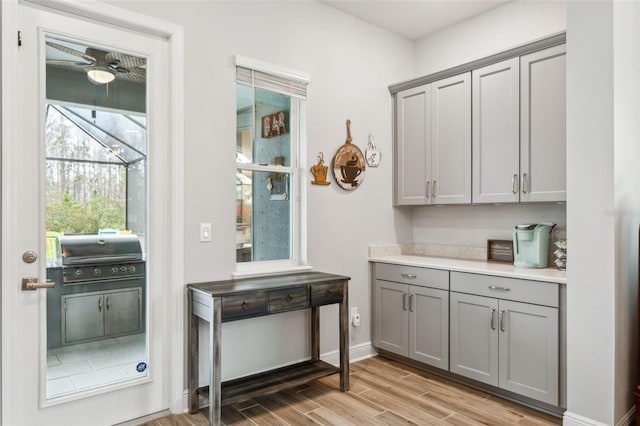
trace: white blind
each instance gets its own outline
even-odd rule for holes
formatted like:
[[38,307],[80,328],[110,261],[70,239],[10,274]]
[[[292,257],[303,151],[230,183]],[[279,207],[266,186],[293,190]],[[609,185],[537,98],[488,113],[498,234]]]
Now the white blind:
[[293,80],[286,78],[240,66],[236,66],[236,70],[237,82],[244,84],[298,98],[306,99],[307,82]]

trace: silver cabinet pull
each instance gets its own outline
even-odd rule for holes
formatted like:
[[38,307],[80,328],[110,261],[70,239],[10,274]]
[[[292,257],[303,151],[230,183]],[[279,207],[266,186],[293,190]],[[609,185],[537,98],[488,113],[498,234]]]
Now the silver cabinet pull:
[[495,313],[496,309],[494,308],[490,308],[490,326],[492,330],[494,330],[496,329],[495,324]]
[[429,198],[430,198],[431,195],[430,186],[431,181],[429,180],[427,180],[426,183],[426,197]]
[[409,309],[411,312],[415,311],[414,298],[414,294],[409,293]]
[[403,310],[407,311],[407,293],[403,293]]
[[99,312],[102,312],[102,298],[99,298],[98,301],[98,306]]
[[432,186],[432,197],[435,198],[437,197],[436,185],[437,181],[435,180],[434,179]]
[[106,300],[106,309],[108,310],[110,309],[109,298],[107,295]]
[[514,174],[512,177],[512,193],[515,194],[518,192],[518,183],[517,174]]
[[490,285],[492,286],[488,286],[488,287],[490,290],[501,291],[507,292],[511,290],[510,288],[504,287],[496,286]]
[[505,323],[504,325],[505,317],[505,310],[501,310],[500,313],[499,319],[500,325],[500,330],[503,332],[505,332]]
[[521,182],[521,188],[523,193],[527,193],[527,181],[526,176],[527,178],[527,173],[525,173],[522,175]]
[[401,276],[404,278],[413,279],[417,278],[417,275],[409,273],[401,273]]

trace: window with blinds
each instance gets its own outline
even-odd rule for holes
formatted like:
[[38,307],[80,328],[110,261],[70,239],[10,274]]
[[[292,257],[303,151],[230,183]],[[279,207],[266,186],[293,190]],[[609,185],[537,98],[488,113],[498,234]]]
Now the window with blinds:
[[305,104],[308,78],[271,66],[271,70],[264,64],[236,58],[237,93],[236,182],[236,253],[237,271],[245,271],[284,268],[304,264],[304,251],[301,247],[301,199],[299,167],[299,153],[305,130]]

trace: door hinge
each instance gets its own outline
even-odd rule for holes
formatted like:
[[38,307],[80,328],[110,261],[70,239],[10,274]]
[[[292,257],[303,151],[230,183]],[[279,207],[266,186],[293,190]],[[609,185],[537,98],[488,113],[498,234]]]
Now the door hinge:
[[18,31],[17,34],[17,42],[19,47],[23,46],[22,45],[22,35],[21,31]]

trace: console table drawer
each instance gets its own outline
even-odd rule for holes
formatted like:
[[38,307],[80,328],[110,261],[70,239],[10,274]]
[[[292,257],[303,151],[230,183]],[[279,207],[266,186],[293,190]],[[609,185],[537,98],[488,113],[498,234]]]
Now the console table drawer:
[[276,312],[299,309],[305,308],[309,306],[308,287],[300,287],[298,288],[275,290],[269,291],[269,312]]
[[328,283],[330,284],[315,285],[312,287],[311,294],[311,305],[314,306],[336,303],[337,302],[341,302],[343,298],[343,283]]
[[263,315],[267,313],[266,292],[263,291],[246,294],[231,295],[222,297],[222,321],[228,321],[255,316]]

